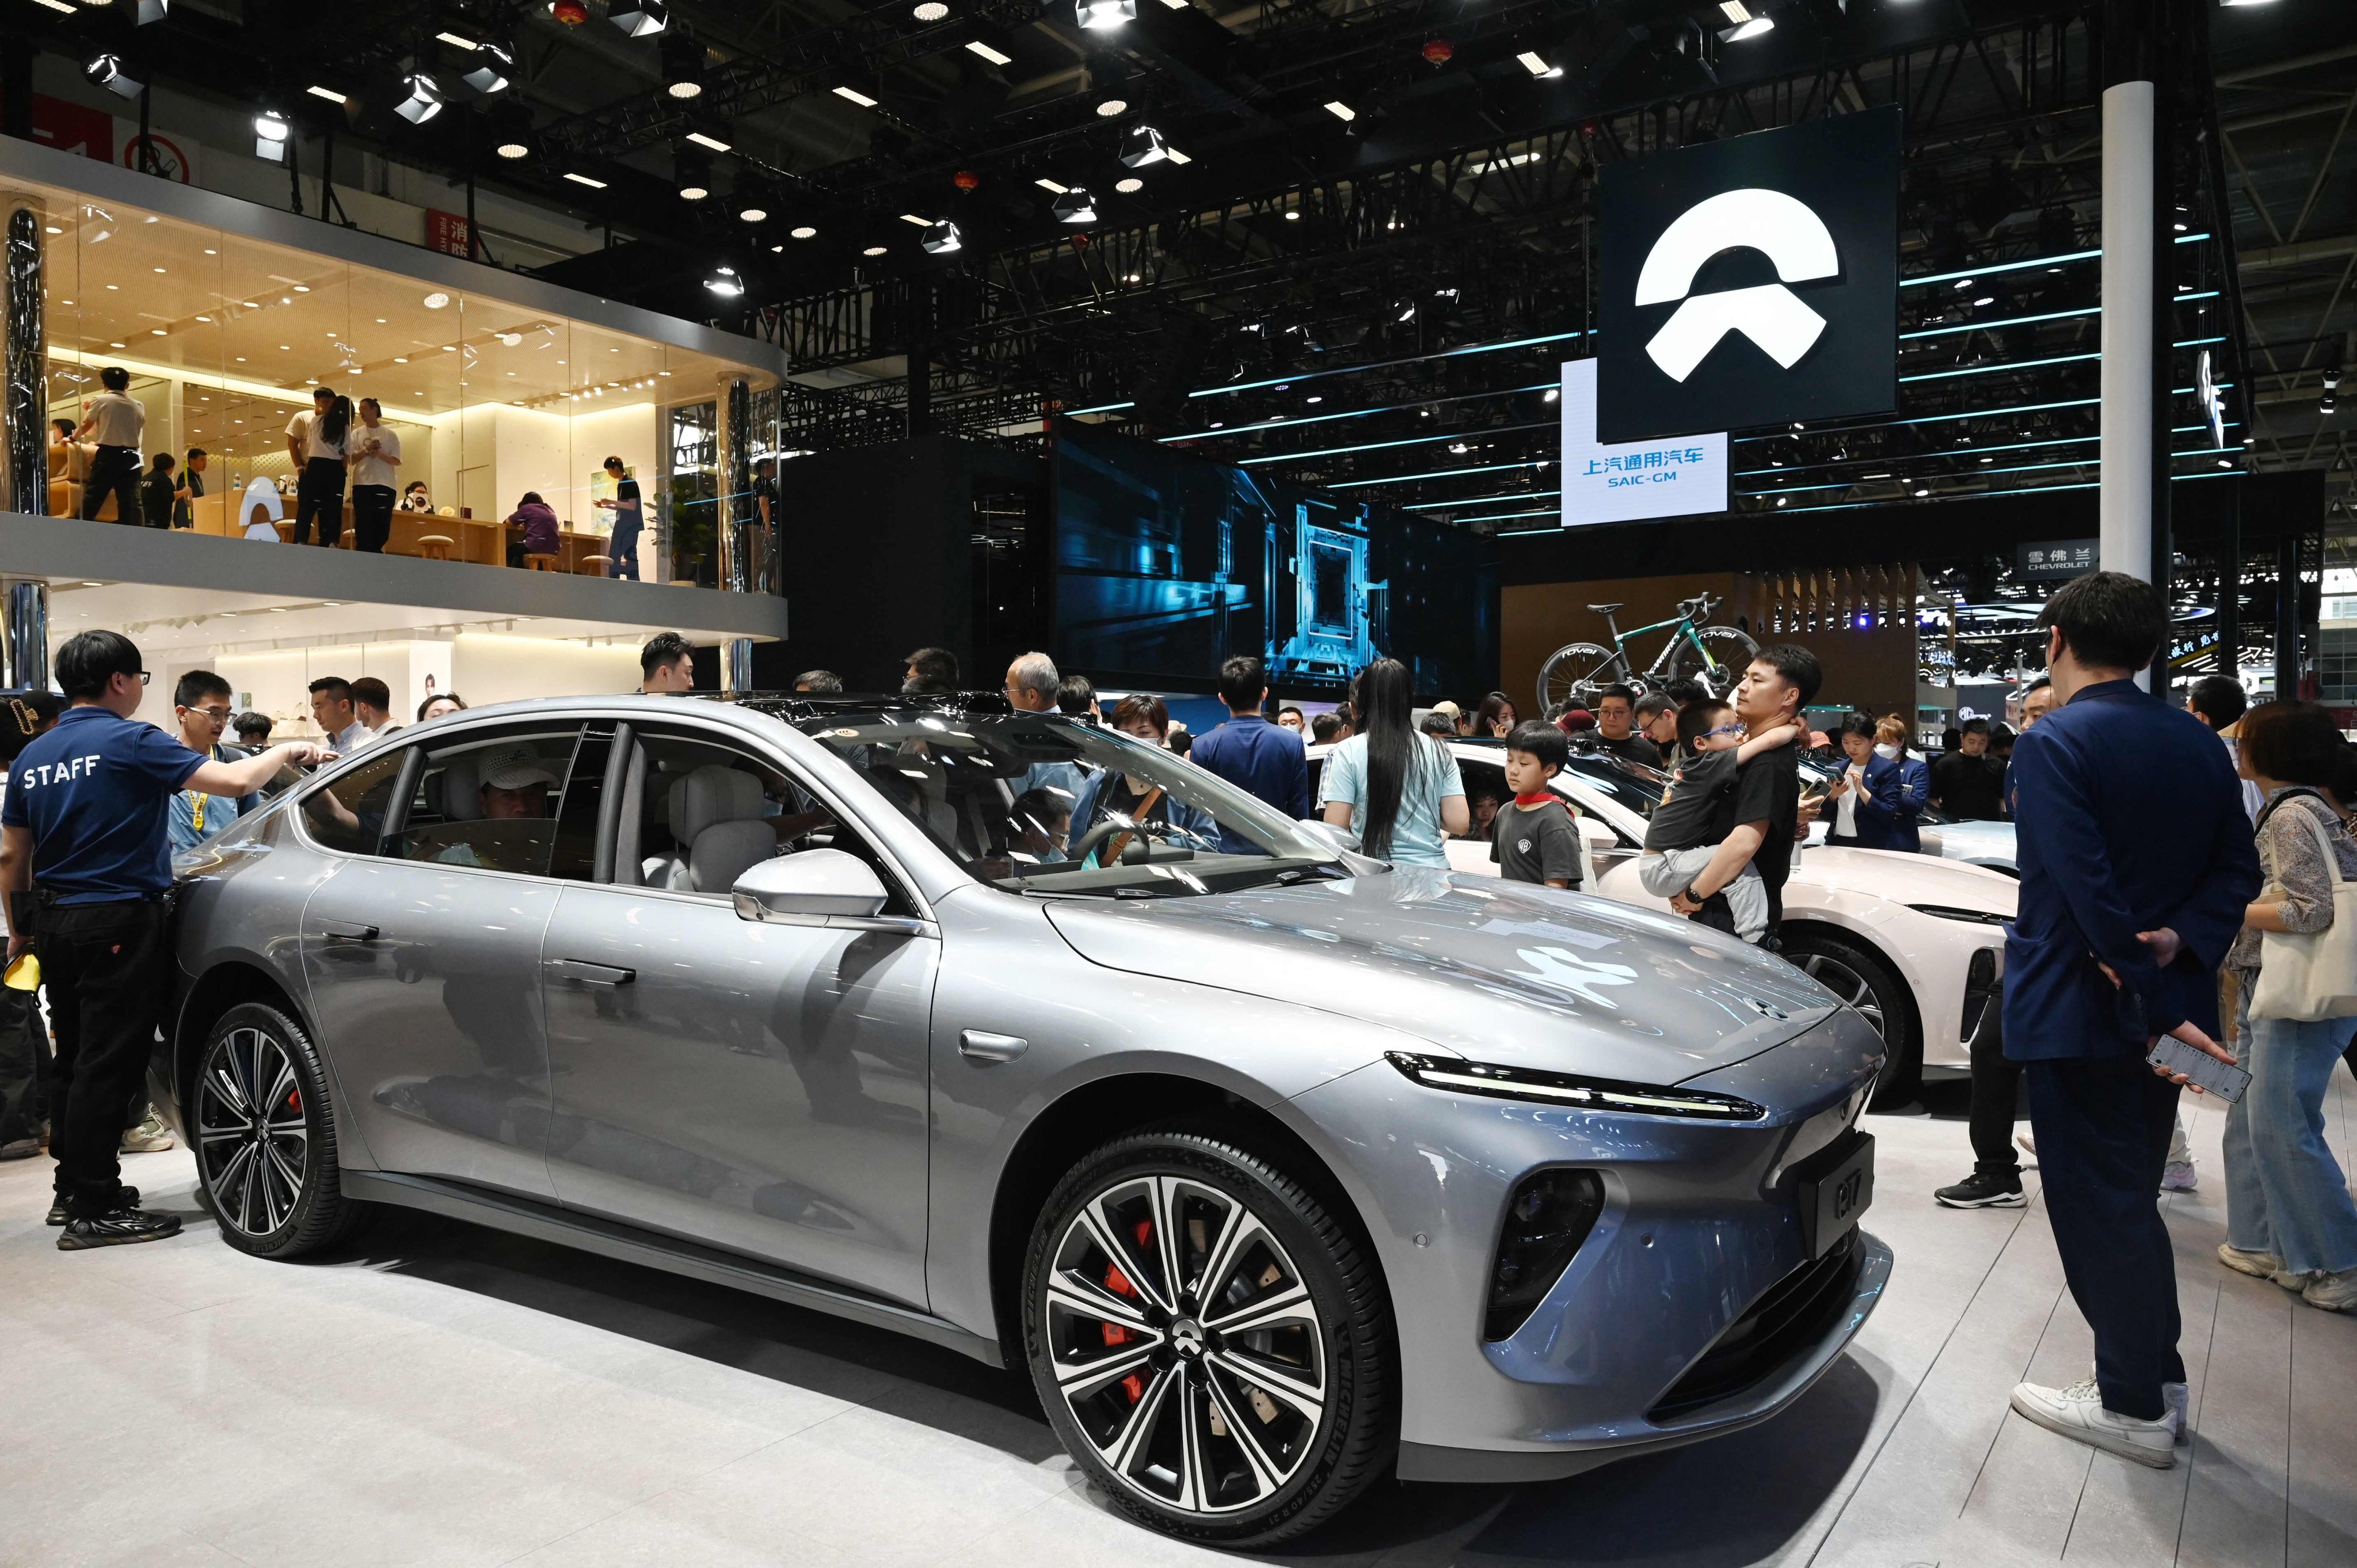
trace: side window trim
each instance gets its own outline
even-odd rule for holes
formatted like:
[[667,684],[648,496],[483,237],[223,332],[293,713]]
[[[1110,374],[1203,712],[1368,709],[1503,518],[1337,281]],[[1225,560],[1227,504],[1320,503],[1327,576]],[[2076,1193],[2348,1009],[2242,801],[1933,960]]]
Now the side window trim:
[[399,836],[405,829],[410,809],[425,767],[425,754],[424,746],[413,745],[407,747],[394,787],[391,803],[380,832],[376,848],[370,852],[371,857],[382,858],[384,843]]
[[608,886],[613,880],[624,790],[630,764],[636,748],[633,726],[627,721],[618,722],[609,745],[602,789],[591,883]]

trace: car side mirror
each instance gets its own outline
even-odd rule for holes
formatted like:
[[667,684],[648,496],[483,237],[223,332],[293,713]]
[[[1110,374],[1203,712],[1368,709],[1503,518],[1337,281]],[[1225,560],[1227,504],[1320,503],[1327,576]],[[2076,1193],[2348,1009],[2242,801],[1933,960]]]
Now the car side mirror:
[[1298,819],[1297,825],[1306,834],[1327,845],[1338,853],[1357,853],[1361,847],[1361,835],[1349,828],[1337,826],[1319,819]]
[[736,915],[746,920],[792,922],[833,916],[871,918],[882,913],[889,894],[873,867],[856,857],[841,850],[815,848],[756,863],[737,878],[731,890]]

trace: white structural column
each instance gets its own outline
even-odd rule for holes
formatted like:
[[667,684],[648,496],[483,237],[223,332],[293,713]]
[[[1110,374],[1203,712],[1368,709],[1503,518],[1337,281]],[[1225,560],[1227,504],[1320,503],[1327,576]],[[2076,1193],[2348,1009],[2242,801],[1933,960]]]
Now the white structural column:
[[2151,580],[2153,574],[2155,339],[2155,86],[2151,81],[2129,81],[2106,88],[2102,94],[2102,188],[2100,477],[2100,553],[2102,568]]

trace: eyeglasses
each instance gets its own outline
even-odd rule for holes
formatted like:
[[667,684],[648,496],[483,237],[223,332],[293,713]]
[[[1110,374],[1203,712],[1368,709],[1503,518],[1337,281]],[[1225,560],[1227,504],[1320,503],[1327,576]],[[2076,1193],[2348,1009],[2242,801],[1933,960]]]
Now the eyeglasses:
[[1703,733],[1701,738],[1713,738],[1722,736],[1746,734],[1747,726],[1739,722],[1720,726]]

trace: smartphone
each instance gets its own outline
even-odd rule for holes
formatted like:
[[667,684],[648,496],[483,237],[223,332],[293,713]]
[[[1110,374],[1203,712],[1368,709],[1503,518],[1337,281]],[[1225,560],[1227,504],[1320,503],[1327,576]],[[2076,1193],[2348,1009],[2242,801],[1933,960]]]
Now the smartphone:
[[2225,1062],[2173,1037],[2164,1036],[2146,1058],[2149,1065],[2187,1075],[2191,1083],[2227,1103],[2238,1102],[2251,1081],[2252,1073],[2237,1066]]

